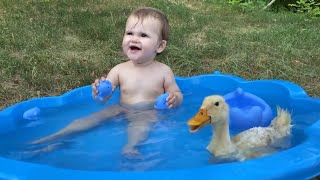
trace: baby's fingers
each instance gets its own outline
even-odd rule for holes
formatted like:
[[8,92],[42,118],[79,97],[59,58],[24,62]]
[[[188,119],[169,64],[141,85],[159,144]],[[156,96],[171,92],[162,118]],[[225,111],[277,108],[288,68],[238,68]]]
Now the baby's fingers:
[[101,79],[95,79],[94,83],[92,83],[96,86],[99,86],[100,80]]
[[96,87],[95,83],[92,83],[91,87],[92,85],[92,97],[95,98],[96,94],[97,96],[98,91]]
[[105,81],[106,79],[103,75],[101,78],[102,81]]
[[176,101],[177,97],[175,96],[171,96],[171,99],[169,95],[167,102],[168,107],[170,108],[174,108],[176,105]]
[[92,83],[92,95],[94,98],[97,94],[98,93],[97,86],[99,86],[99,79],[95,79],[94,83]]

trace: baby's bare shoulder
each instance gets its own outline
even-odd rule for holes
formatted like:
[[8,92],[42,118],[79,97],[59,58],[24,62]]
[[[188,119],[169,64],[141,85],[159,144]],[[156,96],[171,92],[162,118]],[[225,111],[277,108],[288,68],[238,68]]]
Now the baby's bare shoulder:
[[167,65],[163,63],[159,62],[157,62],[157,68],[163,70],[161,71],[169,72],[167,71],[172,71],[170,67]]
[[112,68],[118,70],[123,70],[129,67],[129,66],[128,62],[122,62],[124,63],[117,64],[117,65]]

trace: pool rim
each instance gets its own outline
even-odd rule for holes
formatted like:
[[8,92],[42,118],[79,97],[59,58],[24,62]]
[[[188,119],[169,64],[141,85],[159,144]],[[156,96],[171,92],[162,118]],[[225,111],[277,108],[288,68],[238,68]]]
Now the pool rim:
[[[142,179],[180,179],[211,178],[228,179],[236,177],[239,179],[259,179],[263,178],[274,179],[290,178],[295,179],[309,179],[320,174],[320,143],[316,140],[320,138],[320,121],[317,122],[305,129],[306,140],[302,143],[294,147],[270,156],[255,159],[242,162],[210,165],[196,168],[188,169],[161,171],[129,172],[99,171],[95,171],[75,170],[58,168],[45,165],[19,161],[0,157],[0,178],[15,179],[57,179],[61,178],[84,179],[92,178],[97,179],[113,178],[116,179],[133,179],[137,178]],[[291,82],[282,80],[257,80],[249,81],[236,76],[225,74],[221,74],[216,72],[213,74],[208,74],[184,78],[176,76],[176,81],[195,80],[198,78],[208,78],[213,76],[216,78],[228,79],[240,84],[251,83],[255,82],[262,83],[276,83],[288,90],[289,97],[293,100],[301,100],[312,101],[320,105],[320,99],[309,97],[301,87]],[[47,98],[51,99],[56,98],[66,99],[73,96],[78,93],[86,93],[91,91],[89,86],[84,86],[70,91],[60,96],[37,98],[21,102],[13,105],[1,111],[0,112],[0,118],[14,113],[15,109],[27,102],[38,101],[36,100]]]

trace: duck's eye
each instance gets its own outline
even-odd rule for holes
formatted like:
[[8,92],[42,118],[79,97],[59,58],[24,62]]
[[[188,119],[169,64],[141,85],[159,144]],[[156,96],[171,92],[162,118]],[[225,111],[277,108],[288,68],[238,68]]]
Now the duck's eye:
[[215,106],[219,106],[219,102],[215,102],[214,104]]

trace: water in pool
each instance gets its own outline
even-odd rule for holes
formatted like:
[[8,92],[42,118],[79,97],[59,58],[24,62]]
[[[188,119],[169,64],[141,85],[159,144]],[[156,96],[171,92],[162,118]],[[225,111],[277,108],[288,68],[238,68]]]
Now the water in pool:
[[[142,155],[129,158],[121,155],[121,151],[127,140],[127,121],[123,115],[112,119],[98,128],[69,137],[64,138],[48,143],[37,145],[31,145],[27,143],[55,132],[64,127],[73,120],[87,115],[100,110],[105,106],[112,105],[118,102],[111,102],[103,106],[90,103],[79,103],[62,107],[43,109],[41,113],[40,120],[36,123],[30,124],[20,121],[21,128],[17,131],[0,135],[1,140],[0,145],[0,152],[3,157],[41,164],[46,164],[51,166],[70,169],[112,171],[137,171],[166,170],[185,169],[205,166],[211,163],[219,163],[230,162],[230,159],[222,161],[211,156],[206,147],[211,139],[212,129],[208,126],[194,134],[190,134],[186,121],[196,114],[202,102],[204,96],[214,93],[202,91],[200,95],[186,95],[182,106],[173,110],[159,112],[159,120],[154,126],[147,140],[138,147]],[[312,112],[306,112],[303,114],[295,114],[293,109],[291,109],[293,121],[293,134],[289,140],[291,147],[301,143],[304,138],[302,130],[320,118],[320,113]],[[233,134],[238,132],[231,131]],[[282,148],[277,150],[286,150]]]

